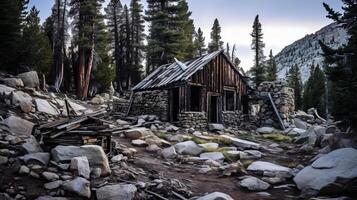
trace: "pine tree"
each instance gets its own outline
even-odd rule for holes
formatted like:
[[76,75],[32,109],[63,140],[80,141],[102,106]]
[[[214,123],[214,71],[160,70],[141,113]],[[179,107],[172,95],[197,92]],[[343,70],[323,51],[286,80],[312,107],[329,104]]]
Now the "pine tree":
[[300,72],[300,68],[296,65],[294,65],[289,69],[289,73],[287,78],[289,87],[293,88],[294,89],[295,105],[295,109],[297,110],[301,109],[302,105],[302,84]]
[[324,72],[321,70],[319,65],[318,64],[315,68],[312,64],[311,70],[311,74],[308,80],[305,84],[303,99],[303,106],[305,111],[311,108],[316,108],[321,115],[324,116],[325,106],[325,79]]
[[121,28],[124,22],[123,9],[122,5],[120,0],[111,0],[105,10],[108,22],[107,24],[110,33],[111,49],[113,53],[113,59],[115,63],[116,79],[116,90],[120,93],[122,93],[122,76],[123,78],[122,72],[122,68],[124,64],[124,41],[122,33],[120,28]]
[[105,0],[88,0],[84,1],[80,0],[71,0],[70,5],[71,7],[70,14],[74,19],[75,26],[74,33],[74,43],[77,47],[78,59],[77,65],[74,69],[75,74],[77,98],[86,99],[88,96],[88,90],[92,72],[95,50],[95,33],[97,22],[100,17],[100,13],[101,3]]
[[251,34],[252,38],[253,38],[251,47],[255,54],[254,63],[254,65],[252,69],[251,69],[253,81],[257,88],[258,86],[261,82],[262,82],[266,80],[265,74],[266,72],[264,64],[265,58],[263,50],[265,46],[265,45],[262,40],[263,39],[262,26],[259,20],[259,16],[258,14],[255,18],[253,26],[253,31]]
[[197,33],[195,35],[195,43],[196,51],[195,55],[200,56],[204,55],[207,51],[205,41],[205,36],[204,38],[203,33],[201,29],[202,28],[198,28]]
[[21,50],[21,36],[24,20],[25,22],[26,11],[29,0],[1,0],[0,3],[0,64],[0,69],[12,71],[14,72],[17,68],[19,63],[18,54],[19,50]]
[[180,0],[177,5],[177,7],[178,13],[176,18],[174,18],[178,27],[182,27],[178,30],[179,34],[181,31],[181,43],[180,41],[181,46],[179,50],[181,50],[179,58],[185,60],[191,59],[195,57],[195,42],[194,44],[195,29],[193,21],[190,17],[191,17],[192,13],[189,9],[188,4],[186,0]]
[[26,17],[23,29],[23,35],[20,43],[21,47],[19,50],[19,56],[20,64],[36,70],[41,73],[48,75],[52,61],[51,55],[52,57],[51,49],[49,41],[45,35],[40,24],[39,11],[34,7],[32,7],[29,13]]
[[211,37],[211,41],[208,46],[208,52],[212,52],[223,49],[223,46],[224,42],[220,40],[222,39],[221,34],[221,28],[218,19],[216,18],[213,25],[210,37]]
[[333,49],[327,46],[321,41],[319,42],[324,54],[326,64],[328,64],[327,71],[328,79],[330,80],[333,89],[332,94],[332,114],[337,120],[341,120],[345,123],[343,125],[347,127],[351,126],[356,132],[357,128],[357,106],[356,102],[357,96],[357,33],[357,20],[356,22],[357,14],[357,2],[354,0],[343,0],[344,5],[342,8],[345,13],[340,13],[335,11],[326,4],[324,6],[328,13],[327,17],[332,19],[346,29],[349,35],[349,39],[347,44],[337,49]]
[[270,81],[276,81],[277,79],[277,67],[275,59],[273,55],[272,50],[270,50],[269,59],[267,62],[268,66],[267,67],[267,80]]

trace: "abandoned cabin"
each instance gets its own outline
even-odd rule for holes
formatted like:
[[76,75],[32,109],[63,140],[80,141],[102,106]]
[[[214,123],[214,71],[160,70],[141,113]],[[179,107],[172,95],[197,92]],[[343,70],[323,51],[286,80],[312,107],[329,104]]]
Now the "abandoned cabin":
[[247,94],[249,87],[244,77],[233,65],[223,51],[216,51],[205,55],[182,63],[175,59],[174,63],[163,65],[159,67],[133,88],[133,92],[128,112],[130,116],[148,114],[157,115],[163,121],[169,121],[184,127],[206,127],[208,123],[220,123],[228,125],[234,125],[234,120],[242,113],[248,113],[248,101]]

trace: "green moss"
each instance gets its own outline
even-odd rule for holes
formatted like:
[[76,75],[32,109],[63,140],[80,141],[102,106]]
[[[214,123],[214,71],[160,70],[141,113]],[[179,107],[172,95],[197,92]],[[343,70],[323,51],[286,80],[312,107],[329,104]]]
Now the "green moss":
[[186,139],[188,140],[191,140],[195,142],[197,144],[202,144],[210,142],[209,141],[199,138],[195,136],[190,139]]
[[251,160],[240,160],[245,169],[248,168],[249,165],[255,161]]
[[163,139],[165,139],[166,140],[168,136],[168,134],[164,132],[159,131],[161,132],[155,132],[155,135],[160,138]]
[[221,137],[217,136],[219,137],[215,137],[210,141],[213,142],[224,145],[224,146],[228,146],[232,145],[232,141],[229,139]]
[[288,136],[278,133],[273,133],[275,134],[270,134],[262,135],[263,138],[272,140],[278,142],[291,142],[292,140],[292,138]]

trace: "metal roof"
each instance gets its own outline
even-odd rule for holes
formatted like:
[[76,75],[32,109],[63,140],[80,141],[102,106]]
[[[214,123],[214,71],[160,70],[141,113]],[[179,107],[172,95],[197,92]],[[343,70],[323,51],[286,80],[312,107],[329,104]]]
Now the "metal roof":
[[[194,74],[199,70],[202,70],[204,66],[205,66],[212,60],[222,53],[224,56],[223,50],[219,50],[208,54],[201,57],[190,60],[182,63],[177,61],[173,63],[160,66],[144,79],[133,88],[133,91],[153,90],[163,88],[186,81]],[[234,69],[242,76],[236,68],[231,64]],[[182,68],[182,64],[184,64],[186,68]]]

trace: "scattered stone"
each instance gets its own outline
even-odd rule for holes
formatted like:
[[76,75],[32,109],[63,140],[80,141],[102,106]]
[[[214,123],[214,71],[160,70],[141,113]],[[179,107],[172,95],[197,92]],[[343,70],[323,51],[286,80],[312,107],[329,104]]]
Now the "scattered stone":
[[202,144],[200,144],[198,145],[202,147],[207,151],[217,150],[219,146],[219,144],[217,143],[206,143]]
[[192,155],[195,156],[199,155],[203,152],[203,148],[199,146],[193,141],[188,141],[184,142],[178,143],[174,145],[175,148],[177,153],[182,154]]
[[8,158],[4,156],[0,156],[0,165],[4,165],[8,163]]
[[201,197],[196,200],[235,200],[232,197],[227,194],[219,192],[214,192],[212,193],[211,193],[202,197]]
[[200,157],[205,159],[217,161],[223,161],[224,159],[224,155],[220,152],[211,152],[207,153],[204,153],[200,154]]
[[272,196],[270,193],[266,192],[257,192],[259,193],[255,193],[258,195],[265,198],[268,198]]
[[99,95],[96,95],[96,96],[92,98],[90,102],[93,104],[98,105],[106,103],[105,102],[104,98]]
[[293,121],[293,122],[296,127],[297,128],[305,130],[309,129],[308,128],[306,122],[305,122],[298,118],[294,118]]
[[254,150],[245,150],[243,154],[240,154],[240,158],[243,159],[258,159],[262,157],[262,153],[260,151]]
[[171,159],[176,158],[177,155],[176,150],[174,146],[172,146],[167,148],[166,148],[161,151],[161,154],[163,158],[167,159]]
[[63,189],[67,191],[72,192],[78,195],[83,197],[90,198],[91,194],[90,186],[90,182],[87,180],[81,177],[78,177],[73,180],[69,181],[65,181],[62,186]]
[[141,147],[145,147],[149,145],[145,142],[146,141],[139,139],[135,139],[137,140],[132,140],[131,143],[133,146]]
[[31,72],[27,72],[17,75],[22,81],[25,87],[34,88],[40,87],[39,86],[39,80],[38,75],[36,71],[29,71]]
[[95,179],[100,177],[101,175],[101,168],[94,168],[91,172],[91,177]]
[[162,150],[158,145],[154,144],[150,145],[146,148],[146,151],[151,152],[160,152],[158,151]]
[[27,166],[23,165],[22,165],[19,170],[19,174],[22,174],[20,175],[24,174],[28,174],[30,171],[30,170]]
[[60,114],[60,113],[56,107],[50,104],[47,100],[36,98],[35,101],[36,107],[39,112],[48,113],[46,114],[54,115],[56,116]]
[[97,189],[96,194],[98,200],[131,200],[134,198],[137,191],[137,189],[135,185],[129,184],[117,184],[115,185],[108,185]]
[[[327,190],[329,194],[342,191],[343,185],[356,178],[357,176],[357,150],[352,148],[343,148],[331,152],[321,157],[312,163],[312,165],[308,166],[303,169],[295,176],[294,181],[299,189],[304,193],[312,193],[316,194],[322,190]],[[332,189],[332,186],[339,187]]]
[[56,181],[55,181],[47,183],[44,184],[44,188],[48,190],[51,190],[59,188],[63,183],[63,182],[62,180],[58,180]]
[[209,124],[208,125],[208,130],[213,131],[221,131],[225,129],[225,127],[221,124],[217,124],[211,123]]
[[234,150],[232,151],[226,151],[227,156],[231,159],[233,160],[237,160],[240,159],[241,154],[245,152]]
[[229,140],[236,146],[243,149],[259,149],[260,147],[261,146],[257,143],[246,140],[242,140],[242,139],[235,138],[225,135],[221,135],[221,137],[222,137]]
[[30,176],[37,179],[40,179],[40,175],[33,171],[30,171]]
[[179,130],[179,128],[173,125],[171,125],[167,127],[164,129],[168,132],[175,132]]
[[126,121],[118,119],[116,122],[117,124],[122,126],[129,125],[130,125],[130,123]]
[[26,164],[35,164],[47,166],[48,163],[50,159],[50,155],[49,153],[45,153],[39,152],[40,153],[35,153],[27,154],[24,156],[24,160]]
[[261,127],[256,130],[258,133],[265,134],[269,134],[278,132],[275,128],[271,127]]
[[120,162],[123,158],[124,156],[121,154],[119,154],[117,155],[113,157],[112,156],[111,162],[115,163]]
[[69,200],[67,198],[63,197],[59,197],[45,196],[40,196],[42,197],[38,197],[38,198],[34,200]]
[[280,184],[286,181],[286,179],[282,177],[263,177],[262,180],[270,184],[275,185]]
[[37,141],[35,137],[31,135],[30,137],[25,139],[25,143],[24,143],[21,145],[24,150],[28,153],[34,153],[43,152],[42,148],[41,148],[39,143]]
[[102,147],[95,145],[85,145],[80,147],[74,146],[62,146],[60,145],[52,149],[51,153],[53,158],[56,162],[62,163],[69,162],[74,157],[86,156],[89,162],[90,167],[93,168],[97,167],[101,168],[102,172],[102,176],[105,176],[110,174],[111,172],[107,156],[106,155],[102,148]]
[[5,78],[1,80],[7,85],[11,87],[23,87],[24,85],[23,81],[21,79],[17,78]]
[[56,173],[48,172],[43,172],[42,175],[46,180],[50,181],[54,181],[59,179],[59,177]]
[[81,157],[75,157],[71,159],[71,162],[70,169],[76,172],[78,176],[85,177],[83,178],[89,179],[90,177],[90,171],[89,162],[87,158],[88,157],[83,156]]
[[257,178],[253,177],[249,177],[247,178],[246,178],[241,181],[240,182],[240,186],[249,190],[254,191],[263,191],[269,188],[270,186],[271,185]]
[[134,129],[130,129],[124,132],[125,137],[130,139],[132,140],[139,139],[146,136],[154,135],[150,129],[144,128],[136,128]]
[[14,116],[10,116],[4,120],[5,124],[10,128],[11,132],[15,133],[16,135],[23,136],[21,135],[27,136],[31,135],[34,124],[33,123],[23,119],[19,117]]
[[247,170],[249,171],[261,173],[269,172],[274,173],[284,173],[289,174],[291,170],[291,169],[286,167],[275,164],[268,162],[260,161],[256,161],[254,162],[248,166]]

